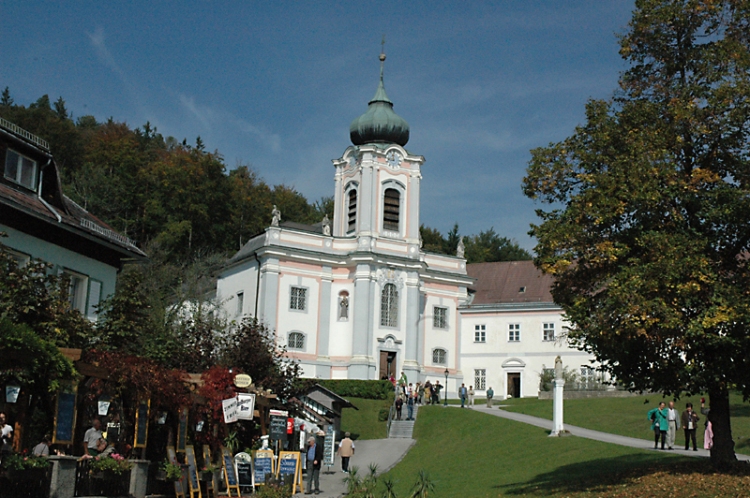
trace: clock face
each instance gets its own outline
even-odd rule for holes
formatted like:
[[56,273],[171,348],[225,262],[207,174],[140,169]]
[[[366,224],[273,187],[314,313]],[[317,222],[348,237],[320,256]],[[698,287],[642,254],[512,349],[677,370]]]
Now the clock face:
[[391,168],[397,168],[400,164],[402,159],[400,154],[396,150],[392,150],[387,153],[386,157],[387,163]]

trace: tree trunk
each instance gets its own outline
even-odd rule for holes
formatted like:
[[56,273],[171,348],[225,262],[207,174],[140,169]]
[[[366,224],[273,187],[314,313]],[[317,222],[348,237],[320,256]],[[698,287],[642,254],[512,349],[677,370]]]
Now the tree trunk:
[[729,395],[727,389],[723,387],[709,389],[709,408],[708,419],[711,423],[713,432],[713,446],[710,452],[710,459],[714,467],[721,470],[727,467],[736,461],[734,449],[734,444],[731,433],[731,428],[729,408]]

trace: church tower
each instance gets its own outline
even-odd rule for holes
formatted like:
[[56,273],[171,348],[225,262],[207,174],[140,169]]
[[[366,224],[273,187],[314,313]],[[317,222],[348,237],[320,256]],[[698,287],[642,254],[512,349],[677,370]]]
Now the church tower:
[[[419,194],[423,157],[410,154],[404,147],[409,139],[409,124],[394,112],[393,103],[386,94],[383,77],[385,54],[381,53],[380,81],[374,96],[369,103],[367,111],[352,122],[350,128],[351,144],[340,159],[332,161],[335,167],[335,201],[333,235],[337,237],[355,237],[395,239],[419,246]],[[412,251],[413,256],[418,256],[418,251]]]

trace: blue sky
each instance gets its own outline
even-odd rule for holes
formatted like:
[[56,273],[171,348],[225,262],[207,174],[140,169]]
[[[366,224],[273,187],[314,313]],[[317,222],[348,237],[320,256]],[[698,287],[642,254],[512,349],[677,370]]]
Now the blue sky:
[[200,135],[208,149],[221,151],[228,168],[247,163],[269,183],[292,185],[311,201],[333,193],[333,169],[330,160],[339,157],[349,144],[349,123],[364,111],[377,86],[381,36],[386,35],[385,85],[396,112],[410,123],[411,137],[407,150],[426,157],[421,194],[421,221],[446,233],[456,221],[463,235],[490,228],[531,250],[535,243],[527,234],[537,204],[521,195],[521,183],[532,149],[566,138],[583,119],[587,99],[611,97],[625,63],[619,58],[616,33],[624,33],[634,3],[622,0],[575,1],[419,2],[156,1],[135,1],[87,2],[6,1],[0,7],[0,88],[8,86],[16,103],[28,104],[47,93],[53,101],[62,95],[74,117],[90,114],[102,121],[110,117],[136,128],[149,121],[164,135],[193,142]]

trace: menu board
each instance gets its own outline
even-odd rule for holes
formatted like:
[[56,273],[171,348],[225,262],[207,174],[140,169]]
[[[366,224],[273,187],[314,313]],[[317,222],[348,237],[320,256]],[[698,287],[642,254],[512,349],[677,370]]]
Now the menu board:
[[270,418],[269,435],[270,440],[278,440],[287,441],[287,417],[283,416],[276,416],[272,415]]
[[225,481],[227,488],[227,493],[231,498],[233,489],[236,492],[238,497],[241,496],[234,460],[230,452],[226,447],[222,447],[221,450]]
[[300,452],[294,451],[280,451],[279,456],[278,475],[282,480],[285,476],[289,475],[293,476],[292,485],[292,493],[295,494],[297,486],[301,486]]
[[180,412],[179,418],[179,422],[177,438],[177,451],[184,451],[186,446],[187,436],[188,410],[187,408],[182,408]]
[[200,486],[198,478],[196,456],[192,445],[187,445],[185,449],[186,457],[186,462],[188,466],[188,470],[189,482],[191,494],[195,492],[200,490]]
[[236,462],[238,481],[239,485],[244,487],[245,486],[249,487],[253,486],[253,470],[251,462],[240,462]]
[[70,392],[64,392],[61,389],[58,393],[56,407],[54,433],[52,442],[56,444],[73,444],[75,422],[76,418],[76,387]]
[[134,448],[145,447],[147,442],[148,426],[148,421],[150,405],[150,400],[140,401],[136,412],[135,435]]
[[329,425],[326,430],[326,433],[324,441],[324,452],[323,465],[330,467],[334,465],[334,443],[335,435],[334,430],[332,425]]
[[259,450],[255,452],[254,465],[255,484],[264,484],[266,480],[267,475],[271,475],[274,473],[273,468],[273,451],[267,450]]

